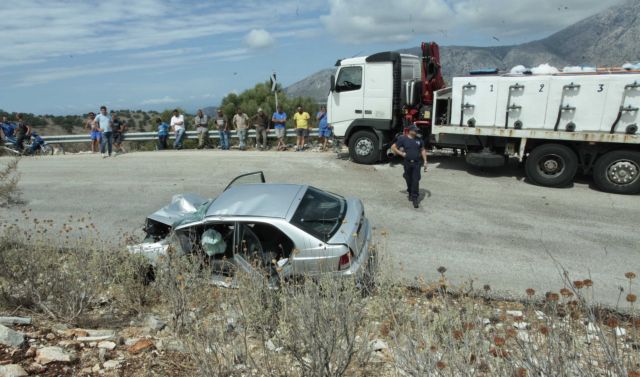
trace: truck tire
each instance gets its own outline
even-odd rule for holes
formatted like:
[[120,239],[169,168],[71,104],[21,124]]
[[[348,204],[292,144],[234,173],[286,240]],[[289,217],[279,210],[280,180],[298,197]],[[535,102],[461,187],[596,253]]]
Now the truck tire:
[[550,187],[565,187],[572,183],[577,172],[578,166],[578,159],[576,154],[569,147],[559,144],[544,144],[535,148],[528,156],[525,163],[525,170],[528,178],[534,183],[538,185]]
[[593,177],[597,187],[606,192],[631,195],[640,193],[640,152],[623,150],[619,150],[606,153],[597,160],[594,166]]
[[355,162],[361,164],[374,164],[380,160],[380,150],[377,136],[371,131],[362,130],[364,131],[358,131],[349,138],[349,151],[351,159]]

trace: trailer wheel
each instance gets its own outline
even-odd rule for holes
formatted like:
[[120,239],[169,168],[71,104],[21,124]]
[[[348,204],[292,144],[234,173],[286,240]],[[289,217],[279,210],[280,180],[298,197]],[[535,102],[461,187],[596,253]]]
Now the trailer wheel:
[[595,164],[593,174],[594,180],[597,187],[606,192],[621,194],[636,194],[640,193],[640,152],[620,150],[608,152],[598,159]]
[[526,160],[525,167],[526,174],[531,181],[538,185],[550,187],[563,187],[572,183],[578,168],[578,160],[577,156],[569,147],[558,144],[543,144],[532,151]]
[[378,140],[377,136],[372,131],[358,131],[349,138],[349,151],[351,159],[356,163],[365,164],[372,164],[379,161],[380,155]]

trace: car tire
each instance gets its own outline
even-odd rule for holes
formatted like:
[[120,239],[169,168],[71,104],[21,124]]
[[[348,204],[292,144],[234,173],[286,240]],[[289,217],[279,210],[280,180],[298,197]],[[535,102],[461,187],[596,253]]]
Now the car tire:
[[534,149],[527,158],[525,164],[525,170],[528,178],[534,183],[541,186],[552,187],[565,187],[572,183],[577,172],[578,166],[578,159],[576,154],[569,147],[559,144],[543,144]]
[[361,164],[374,164],[380,160],[380,151],[378,137],[371,131],[358,131],[349,138],[349,151],[351,159],[355,162]]
[[594,165],[593,176],[596,186],[603,191],[612,193],[630,195],[636,194],[640,193],[640,152],[634,151],[619,150],[609,152],[600,157]]

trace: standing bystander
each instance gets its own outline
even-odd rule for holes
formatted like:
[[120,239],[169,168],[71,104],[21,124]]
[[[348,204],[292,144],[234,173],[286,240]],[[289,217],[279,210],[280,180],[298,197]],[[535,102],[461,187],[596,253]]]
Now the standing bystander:
[[232,122],[236,130],[239,141],[239,147],[243,152],[246,148],[246,144],[245,146],[246,141],[247,133],[249,118],[239,107],[235,116],[233,117]]
[[170,126],[165,122],[161,121],[163,120],[157,117],[156,122],[158,129],[158,140],[157,149],[159,150],[163,150],[167,149],[167,142],[169,131]]
[[305,138],[308,134],[310,115],[303,110],[302,106],[298,106],[296,112],[293,117],[296,128],[297,143],[296,144],[296,151],[303,151],[305,143]]
[[182,149],[185,130],[184,116],[180,113],[178,109],[175,109],[171,118],[170,124],[173,132],[175,133],[174,149]]
[[277,149],[281,151],[286,149],[284,142],[286,134],[286,130],[287,114],[283,111],[282,106],[278,105],[276,111],[272,116],[272,122],[274,126],[275,131],[277,140],[278,140]]
[[262,150],[266,149],[268,145],[267,138],[267,134],[269,130],[269,118],[264,112],[262,108],[258,108],[258,112],[251,119],[256,131],[256,148]]
[[318,122],[319,141],[322,144],[321,149],[322,151],[326,150],[328,140],[331,136],[332,132],[331,128],[328,123],[326,107],[324,105],[320,107],[320,111],[317,113],[316,118]]
[[198,110],[196,115],[194,118],[194,125],[196,128],[198,139],[198,149],[202,149],[209,146],[208,123],[208,117],[204,114],[202,110]]
[[18,113],[16,116],[16,127],[15,131],[16,135],[16,147],[19,152],[22,152],[24,148],[24,140],[29,138],[31,133],[31,128],[23,119],[22,114]]
[[94,112],[89,112],[87,118],[84,123],[84,128],[90,131],[91,147],[92,153],[97,153],[100,147],[101,139],[101,134],[98,128],[94,124],[95,116],[96,116]]
[[229,150],[229,139],[230,135],[229,128],[228,119],[221,109],[218,109],[216,114],[215,123],[219,133],[220,143],[219,148],[223,150]]
[[127,129],[127,123],[119,118],[116,112],[112,111],[111,113],[112,118],[113,130],[113,139],[114,153],[125,153],[124,149],[122,148],[122,144],[124,140],[124,134]]
[[101,141],[101,146],[100,150],[103,158],[109,157],[112,155],[113,133],[113,128],[112,130],[113,122],[111,116],[107,112],[106,106],[101,106],[100,110],[100,114],[96,116],[93,123],[94,127],[97,127],[102,134]]

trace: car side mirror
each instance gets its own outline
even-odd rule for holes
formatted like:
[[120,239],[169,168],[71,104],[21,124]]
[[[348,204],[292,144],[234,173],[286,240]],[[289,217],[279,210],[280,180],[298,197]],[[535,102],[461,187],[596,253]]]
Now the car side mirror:
[[335,78],[335,76],[333,75],[331,75],[330,80],[330,91],[332,92],[336,91]]

